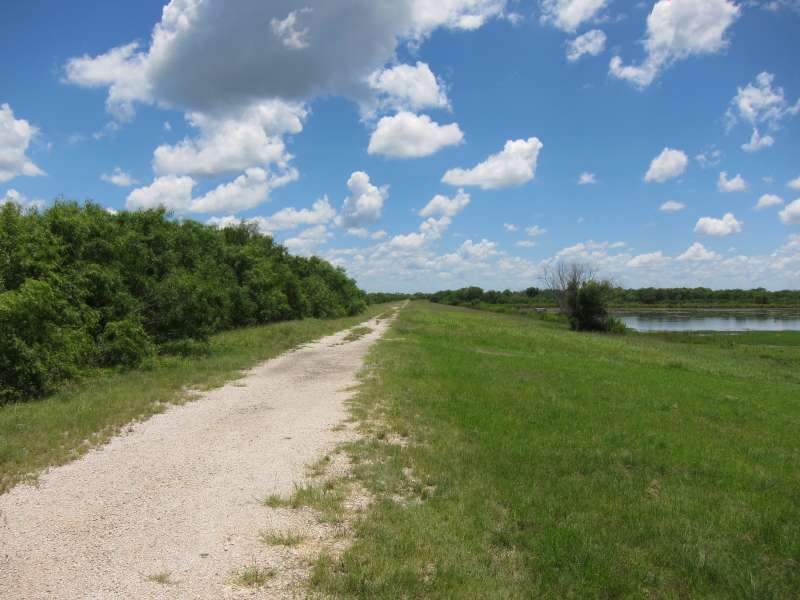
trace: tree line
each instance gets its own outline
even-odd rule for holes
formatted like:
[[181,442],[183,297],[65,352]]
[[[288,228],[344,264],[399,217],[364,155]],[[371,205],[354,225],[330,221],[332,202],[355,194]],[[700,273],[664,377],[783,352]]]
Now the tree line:
[[365,295],[345,272],[321,259],[291,256],[286,249],[248,224],[220,229],[188,220],[175,221],[162,209],[112,214],[97,204],[59,201],[45,211],[24,211],[12,202],[0,206],[0,403],[23,400],[51,392],[59,383],[92,366],[135,366],[156,353],[184,353],[203,346],[209,335],[222,330],[306,317],[331,318],[361,313],[366,305]]
[[[613,306],[633,305],[690,307],[695,306],[751,306],[800,307],[800,290],[790,290],[770,291],[763,288],[747,289],[728,289],[716,290],[704,287],[688,288],[649,288],[629,289],[611,286],[608,292],[608,302]],[[556,299],[550,289],[531,287],[519,291],[503,290],[484,290],[479,287],[467,287],[454,290],[444,290],[428,295],[428,299],[433,302],[456,305],[471,305],[484,304],[538,306],[547,307],[556,305]]]

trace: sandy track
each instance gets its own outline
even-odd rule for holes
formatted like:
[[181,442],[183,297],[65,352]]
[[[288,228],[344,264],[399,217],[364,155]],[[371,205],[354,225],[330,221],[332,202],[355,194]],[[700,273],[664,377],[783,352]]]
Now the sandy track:
[[[281,552],[258,541],[258,532],[265,524],[265,509],[257,501],[272,492],[288,496],[304,475],[304,467],[332,449],[347,434],[331,430],[347,416],[344,405],[367,350],[389,324],[385,321],[365,323],[374,330],[356,341],[344,342],[344,331],[281,356],[247,372],[242,379],[204,394],[200,399],[157,415],[73,463],[53,469],[41,477],[37,487],[21,485],[0,497],[0,599],[213,598],[277,597],[272,593],[232,587],[231,572],[254,562],[280,570]],[[169,571],[174,584],[166,586],[148,581],[147,576]]]

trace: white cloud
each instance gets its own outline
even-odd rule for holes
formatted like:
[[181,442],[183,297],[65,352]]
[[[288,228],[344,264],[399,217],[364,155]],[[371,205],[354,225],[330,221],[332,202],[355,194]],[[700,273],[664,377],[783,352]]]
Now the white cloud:
[[536,246],[536,242],[532,240],[520,240],[515,243],[515,246],[523,248],[530,248]]
[[798,177],[792,180],[787,183],[787,186],[795,190],[800,190],[800,176],[798,176]]
[[585,172],[580,175],[578,182],[578,185],[586,185],[593,184],[597,183],[595,174],[587,172]]
[[[779,212],[779,217],[782,223],[787,224],[800,224],[800,199],[796,199]],[[799,247],[797,251],[800,251]]]
[[760,123],[766,124],[773,129],[777,129],[784,118],[791,115],[796,115],[800,110],[800,100],[791,107],[786,98],[782,87],[773,87],[774,75],[765,71],[757,75],[755,85],[749,82],[744,88],[738,87],[736,96],[732,99],[726,114],[727,124],[729,128],[736,124],[740,119],[755,128]]
[[719,176],[718,183],[718,190],[725,193],[746,191],[747,187],[747,183],[739,173],[735,177],[728,179],[726,171],[722,171]]
[[571,62],[575,62],[585,55],[596,56],[604,51],[606,42],[606,35],[603,31],[595,29],[587,32],[575,38],[567,43],[567,59]]
[[368,148],[369,154],[378,154],[398,158],[414,158],[428,156],[449,145],[457,145],[463,141],[464,136],[457,123],[445,125],[440,125],[433,121],[426,115],[418,115],[403,111],[393,116],[381,118],[371,137]]
[[683,210],[686,206],[685,204],[680,202],[674,201],[666,201],[660,206],[659,210],[666,212],[677,212]]
[[707,235],[716,236],[725,236],[742,232],[743,222],[737,220],[732,213],[726,213],[722,219],[718,219],[710,217],[703,217],[698,220],[695,227],[695,232]]
[[154,152],[153,166],[157,174],[186,174],[198,176],[214,176],[258,166],[263,168],[273,162],[285,171],[290,159],[281,136],[285,134],[295,134],[301,132],[307,113],[301,105],[272,100],[255,104],[234,117],[213,117],[200,113],[191,113],[188,118],[190,124],[201,133],[195,138],[187,138],[174,145],[161,145]]
[[168,210],[179,212],[183,212],[190,209],[192,193],[195,182],[192,177],[169,175],[155,179],[151,185],[134,190],[127,196],[126,205],[127,210],[139,210],[155,208],[162,206]]
[[119,167],[115,167],[110,175],[108,174],[101,174],[100,179],[104,181],[120,187],[129,187],[138,184],[139,182],[129,174],[124,171]]
[[284,185],[296,179],[296,171],[293,176],[283,177],[271,177],[269,173],[262,168],[254,167],[248,169],[234,180],[220,185],[203,196],[193,201],[190,208],[194,212],[210,213],[221,212],[237,212],[255,207],[268,200],[270,189]]
[[583,23],[592,19],[607,5],[608,0],[542,0],[541,22],[549,23],[562,30],[571,33],[576,31]]
[[514,224],[504,223],[503,226],[506,231],[511,233],[519,231],[518,230],[518,226]]
[[298,29],[298,16],[301,20],[304,16],[313,10],[309,8],[304,8],[289,12],[285,19],[279,19],[274,17],[270,20],[270,24],[272,32],[288,50],[301,50],[310,46],[307,37],[309,32],[308,28]]
[[479,242],[475,243],[470,239],[464,241],[458,250],[458,252],[464,255],[481,260],[497,254],[497,244],[484,238]]
[[36,199],[30,200],[23,194],[14,189],[10,189],[5,192],[4,196],[0,197],[0,206],[7,203],[13,203],[18,205],[24,209],[34,209],[38,210],[44,208],[45,202],[40,199]]
[[393,59],[399,42],[420,40],[439,27],[474,30],[491,18],[503,15],[506,0],[398,0],[386,3],[369,0],[288,0],[284,2],[240,0],[233,11],[225,0],[173,0],[163,8],[161,21],[153,28],[150,44],[146,49],[133,42],[94,57],[85,56],[67,61],[65,79],[80,86],[109,88],[108,107],[119,119],[131,118],[135,102],[154,103],[190,112],[214,113],[235,111],[268,98],[305,101],[321,95],[338,95],[362,101],[370,95],[368,76]]
[[428,108],[449,108],[449,102],[443,86],[433,73],[428,64],[418,61],[415,66],[404,64],[379,70],[371,74],[368,80],[370,87],[380,96],[381,105],[401,110],[418,110]]
[[706,152],[702,152],[695,156],[695,160],[699,163],[702,168],[706,168],[708,166],[714,166],[720,163],[722,158],[722,152],[718,149],[713,149]]
[[740,8],[731,0],[657,0],[647,20],[647,30],[644,41],[646,56],[643,62],[638,66],[630,65],[625,66],[619,56],[613,57],[610,63],[610,73],[614,76],[628,81],[639,87],[645,87],[651,84],[661,72],[675,62],[695,55],[719,52],[727,47],[726,32],[740,14]]
[[384,202],[388,197],[388,186],[378,187],[371,183],[367,173],[360,171],[355,171],[348,180],[347,185],[351,195],[344,200],[340,216],[337,220],[337,224],[345,228],[356,228],[366,224],[373,224],[380,218]]
[[441,180],[445,183],[455,186],[478,186],[484,189],[495,189],[521,185],[534,179],[537,166],[538,156],[543,145],[538,138],[533,137],[526,140],[521,139],[507,141],[502,151],[489,157],[483,162],[468,170],[458,168],[447,171]]
[[762,136],[756,128],[753,128],[752,136],[749,142],[742,145],[741,148],[747,152],[755,152],[761,149],[772,146],[774,143],[774,139],[769,135]]
[[328,230],[325,225],[318,225],[304,230],[300,234],[295,237],[284,240],[283,245],[293,253],[303,255],[312,255],[317,253],[318,247],[328,242],[333,236]]
[[759,199],[755,208],[759,210],[772,206],[782,205],[785,201],[780,197],[773,194],[763,194]]
[[688,165],[688,158],[684,151],[667,148],[665,147],[659,155],[653,159],[647,172],[644,177],[644,181],[649,182],[657,182],[662,183],[668,180],[679,176],[684,173]]
[[20,175],[29,176],[38,176],[46,174],[26,156],[26,152],[32,140],[39,131],[27,121],[23,119],[16,119],[10,105],[5,103],[0,105],[0,183],[8,181]]
[[452,199],[442,195],[436,195],[419,213],[422,217],[439,216],[454,217],[470,204],[470,195],[462,190],[459,190],[457,194]]
[[538,225],[534,225],[526,228],[525,231],[528,236],[533,237],[538,237],[543,235],[547,233],[547,230],[543,228]]
[[654,267],[662,264],[670,260],[669,257],[665,256],[662,251],[658,251],[651,253],[643,254],[632,257],[627,263],[626,266],[633,268],[639,268]]
[[331,207],[327,196],[315,201],[310,210],[306,208],[298,210],[292,207],[288,207],[280,210],[269,217],[264,218],[259,221],[259,227],[262,231],[269,232],[292,229],[302,225],[318,225],[327,223],[333,220],[336,215],[335,209]]
[[683,253],[677,257],[677,260],[682,261],[692,261],[697,262],[717,260],[721,258],[718,254],[705,248],[701,243],[695,242]]

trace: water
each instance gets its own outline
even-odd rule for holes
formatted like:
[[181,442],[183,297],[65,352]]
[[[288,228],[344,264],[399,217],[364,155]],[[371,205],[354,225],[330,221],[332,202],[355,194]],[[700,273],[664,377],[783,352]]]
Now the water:
[[795,311],[717,310],[695,310],[691,311],[656,311],[626,312],[613,315],[632,329],[643,332],[662,331],[680,332],[685,331],[719,331],[726,332],[749,331],[800,331],[800,313]]

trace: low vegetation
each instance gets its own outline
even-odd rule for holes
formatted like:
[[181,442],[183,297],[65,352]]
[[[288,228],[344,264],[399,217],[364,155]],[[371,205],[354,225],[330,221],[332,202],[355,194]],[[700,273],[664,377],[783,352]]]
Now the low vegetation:
[[125,370],[101,369],[68,383],[57,392],[45,398],[30,402],[0,405],[0,494],[21,480],[32,477],[48,466],[62,464],[77,457],[90,448],[106,441],[128,423],[162,411],[169,403],[180,402],[192,397],[193,391],[211,388],[237,377],[242,370],[299,345],[350,327],[385,310],[386,306],[371,306],[364,315],[325,320],[309,319],[227,331],[210,336],[205,353],[195,356],[174,355],[153,357],[138,369]]
[[0,206],[0,404],[27,400],[54,392],[62,382],[94,367],[137,367],[157,354],[196,354],[205,351],[208,336],[220,331],[300,318],[337,318],[360,313],[365,307],[364,295],[344,272],[321,259],[290,256],[286,250],[250,225],[218,229],[192,221],[171,221],[162,209],[111,214],[98,205],[58,202],[42,212],[25,212],[13,202]]
[[263,586],[276,575],[275,571],[271,569],[261,567],[255,564],[243,568],[234,574],[234,584],[240,587],[258,588]]
[[569,332],[567,325],[425,303],[411,303],[372,352],[353,409],[368,437],[350,446],[355,475],[376,500],[364,519],[355,524],[356,541],[341,558],[321,557],[310,582],[315,593],[338,598],[794,598],[800,588],[800,494],[796,466],[800,461],[800,334],[658,335],[632,334],[621,336]]
[[261,541],[269,545],[274,545],[292,547],[299,545],[304,539],[302,536],[288,532],[283,533],[271,531],[262,531],[260,534]]

